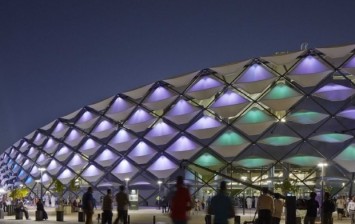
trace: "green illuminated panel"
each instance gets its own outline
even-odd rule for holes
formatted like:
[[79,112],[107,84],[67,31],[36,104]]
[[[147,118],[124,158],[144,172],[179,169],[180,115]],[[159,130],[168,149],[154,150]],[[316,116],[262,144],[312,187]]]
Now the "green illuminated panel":
[[277,136],[275,137],[269,137],[261,140],[260,143],[261,143],[274,146],[283,146],[292,144],[300,140],[300,138],[288,136]]
[[199,157],[199,158],[195,160],[195,163],[201,166],[207,166],[205,167],[213,166],[222,165],[222,163],[217,159],[215,157],[208,153],[204,153],[204,154]]
[[324,114],[316,112],[311,111],[307,111],[301,110],[303,111],[296,112],[291,114],[288,118],[288,120],[298,123],[305,124],[314,124],[319,122],[324,119],[328,117],[329,115]]
[[229,132],[226,132],[217,139],[214,144],[218,145],[219,146],[229,146],[240,145],[246,143],[246,140],[242,137],[236,133],[231,131],[227,131]]
[[350,145],[341,152],[336,158],[337,159],[343,160],[348,161],[346,160],[353,161],[355,162],[355,145],[354,143]]
[[269,116],[261,110],[257,108],[253,108],[250,110],[241,117],[242,118],[238,120],[238,123],[248,123],[252,124],[265,122],[268,121],[273,120],[273,118]]
[[295,156],[287,159],[285,161],[289,163],[301,166],[315,166],[320,162],[324,160],[323,158],[312,156]]
[[272,88],[271,91],[263,98],[266,99],[284,99],[296,96],[297,96],[301,95],[296,91],[284,84],[279,84]]
[[270,164],[274,161],[268,159],[260,158],[248,158],[239,161],[236,163],[244,167],[251,168],[265,166]]
[[346,141],[352,138],[353,138],[353,136],[345,134],[333,133],[329,133],[327,134],[323,134],[312,137],[309,139],[323,142],[334,143],[338,143]]

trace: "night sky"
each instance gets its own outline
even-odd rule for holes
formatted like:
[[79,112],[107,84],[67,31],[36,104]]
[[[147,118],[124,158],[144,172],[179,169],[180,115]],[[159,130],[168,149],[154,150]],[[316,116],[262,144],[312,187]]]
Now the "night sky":
[[302,42],[308,42],[310,47],[326,47],[355,43],[355,0],[328,1],[320,0],[267,0],[228,1],[220,0],[130,0],[100,1],[78,0],[22,0],[0,0],[0,153],[18,140],[35,130],[86,105],[95,103],[118,93],[125,92],[156,81],[214,66],[261,56],[267,56],[279,51],[298,51]]

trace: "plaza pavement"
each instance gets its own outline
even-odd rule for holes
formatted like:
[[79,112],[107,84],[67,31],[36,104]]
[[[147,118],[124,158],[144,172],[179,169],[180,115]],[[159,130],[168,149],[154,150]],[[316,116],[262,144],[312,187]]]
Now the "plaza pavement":
[[[56,221],[56,214],[54,208],[45,208],[48,214],[48,220],[44,221],[35,221],[35,207],[29,207],[29,215],[31,220],[15,220],[15,216],[7,216],[5,215],[4,219],[0,219],[0,224],[60,224],[60,223],[67,224],[84,224],[84,222],[78,222],[78,213],[73,213],[64,215],[64,221],[60,222]],[[168,215],[163,213],[155,207],[140,207],[140,210],[129,210],[130,220],[130,224],[153,224],[153,218],[155,215],[155,224],[168,224],[172,223]],[[192,213],[188,224],[203,224],[205,223],[204,219],[205,215],[205,211],[200,211]],[[236,215],[241,216],[241,224],[245,221],[249,221],[253,219],[255,210],[250,210],[246,209],[243,215],[243,209],[236,209]],[[350,224],[351,222],[349,218],[343,218],[343,220],[337,220],[336,213],[333,214],[334,220],[334,224]],[[97,215],[102,210],[98,209],[94,213],[93,223],[98,224]],[[283,224],[285,223],[284,216],[280,223]],[[301,213],[297,212],[298,217],[304,215]],[[117,217],[116,213],[114,210],[114,219]],[[230,223],[234,223],[234,221],[230,219]]]

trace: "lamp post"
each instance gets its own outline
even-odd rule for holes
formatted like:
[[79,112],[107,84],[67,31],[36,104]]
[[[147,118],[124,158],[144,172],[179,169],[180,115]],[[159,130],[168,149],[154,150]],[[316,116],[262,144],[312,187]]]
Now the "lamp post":
[[130,179],[131,178],[125,178],[126,185],[127,193],[128,191],[128,183]]
[[37,169],[40,171],[40,176],[41,174],[40,179],[41,186],[40,199],[42,202],[43,198],[43,189],[42,174],[44,170],[45,172],[46,168],[41,167]]
[[159,198],[160,197],[161,187],[162,181],[160,180],[157,181],[159,188],[159,192],[158,190],[159,194]]
[[321,167],[321,204],[323,204],[324,190],[324,167],[328,166],[328,164],[326,163],[320,163],[319,162],[318,167]]

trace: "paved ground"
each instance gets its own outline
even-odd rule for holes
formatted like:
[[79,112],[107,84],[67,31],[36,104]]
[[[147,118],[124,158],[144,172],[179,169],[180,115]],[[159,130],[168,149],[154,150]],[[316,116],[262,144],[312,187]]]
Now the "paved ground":
[[[30,220],[15,220],[15,216],[5,216],[5,218],[0,220],[0,224],[51,224],[58,223],[73,224],[84,223],[82,222],[78,222],[78,213],[74,213],[66,215],[64,215],[64,222],[56,222],[56,214],[54,208],[46,208],[49,218],[48,220],[39,222],[35,220],[35,207],[29,207]],[[130,224],[153,224],[153,217],[155,217],[155,223],[160,224],[171,223],[171,222],[167,214],[162,214],[160,210],[150,207],[143,207],[138,210],[129,210],[130,220]],[[205,223],[204,219],[205,215],[204,211],[200,211],[191,215],[191,219],[189,220],[189,224],[203,224]],[[245,210],[244,215],[242,209],[238,209],[236,214],[241,216],[241,223],[252,220],[254,215],[254,210]],[[334,212],[334,224],[350,224],[350,218],[344,218],[341,221],[336,219],[336,215]],[[94,217],[94,224],[100,223],[96,220],[97,214],[102,211],[96,209]],[[297,215],[303,216],[303,213],[298,213]],[[282,220],[280,224],[284,224],[284,220]],[[230,223],[234,223],[232,219]],[[114,219],[116,215],[114,212]]]

